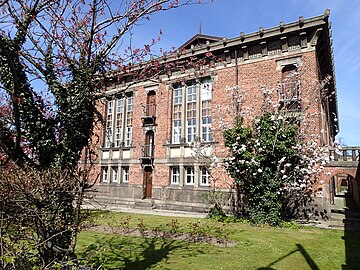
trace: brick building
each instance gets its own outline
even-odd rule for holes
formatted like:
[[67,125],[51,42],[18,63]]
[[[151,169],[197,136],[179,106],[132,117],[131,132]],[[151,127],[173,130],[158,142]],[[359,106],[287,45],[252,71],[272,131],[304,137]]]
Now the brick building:
[[[231,102],[233,89],[241,89],[242,97],[242,108],[247,108],[246,120],[249,124],[253,117],[261,113],[265,90],[272,90],[272,101],[288,107],[291,115],[305,131],[307,135],[318,140],[319,145],[331,145],[337,132],[337,105],[335,89],[331,34],[328,11],[323,15],[307,19],[301,17],[295,22],[266,29],[260,27],[258,32],[247,34],[242,33],[237,37],[228,39],[197,34],[178,49],[175,53],[157,60],[157,66],[163,67],[151,79],[143,80],[128,76],[110,79],[106,92],[110,98],[103,100],[100,107],[106,123],[99,131],[100,139],[99,155],[96,166],[101,175],[97,188],[96,200],[103,202],[131,206],[151,206],[156,208],[186,210],[204,210],[209,206],[203,196],[212,188],[208,169],[196,155],[191,145],[196,141],[208,146],[208,154],[222,158],[226,153],[222,137],[222,126],[231,124],[234,118],[234,113],[226,109]],[[231,179],[224,175],[217,188],[231,195]],[[325,182],[319,203],[327,209],[327,187]],[[296,80],[287,79],[292,71],[298,74]],[[329,76],[325,88],[319,83]],[[143,66],[137,65],[137,71],[143,70]]]

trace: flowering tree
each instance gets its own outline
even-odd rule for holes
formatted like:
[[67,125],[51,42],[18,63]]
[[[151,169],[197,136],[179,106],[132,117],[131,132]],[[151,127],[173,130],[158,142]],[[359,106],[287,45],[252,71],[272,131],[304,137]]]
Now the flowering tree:
[[298,206],[302,206],[310,199],[312,183],[308,169],[308,160],[301,155],[297,148],[296,126],[292,125],[287,125],[283,119],[272,114],[267,113],[258,118],[255,122],[252,128],[246,127],[240,122],[234,128],[226,130],[224,134],[225,141],[225,145],[229,148],[231,155],[226,161],[228,171],[237,183],[239,188],[246,198],[250,219],[256,223],[265,223],[276,225],[286,217],[292,217],[298,209]]
[[[1,177],[1,238],[8,233],[23,232],[21,236],[9,239],[2,238],[1,258],[2,268],[20,267],[18,261],[15,267],[12,259],[17,250],[9,249],[5,240],[31,244],[32,249],[23,249],[24,269],[30,269],[33,264],[45,268],[70,258],[74,255],[75,242],[79,224],[80,207],[84,193],[88,187],[87,170],[78,173],[78,162],[82,151],[89,143],[92,136],[95,122],[102,119],[96,109],[96,101],[104,96],[102,90],[108,81],[109,76],[118,80],[125,76],[137,77],[144,79],[159,72],[159,65],[155,60],[135,67],[134,63],[138,62],[151,53],[151,46],[156,43],[157,37],[141,48],[124,45],[126,39],[131,37],[130,31],[140,21],[149,19],[151,14],[202,1],[194,0],[133,0],[119,1],[97,0],[0,0],[0,162],[7,165],[0,168],[6,177]],[[16,215],[27,219],[20,224],[15,223]],[[54,183],[54,189],[47,188],[50,183]],[[26,235],[30,242],[23,242]],[[32,180],[48,178],[38,182]],[[9,179],[13,179],[10,186]]]
[[[234,188],[245,197],[245,203],[238,198],[237,212],[247,213],[252,221],[256,223],[264,223],[276,225],[282,220],[299,216],[307,216],[306,207],[311,200],[316,187],[315,183],[325,161],[325,153],[319,144],[319,138],[310,137],[303,129],[312,122],[309,115],[307,121],[299,124],[299,120],[294,115],[304,114],[310,105],[306,104],[301,108],[298,100],[295,95],[300,82],[299,72],[291,72],[283,83],[290,87],[279,86],[278,92],[284,96],[288,95],[287,99],[277,101],[274,97],[274,90],[262,87],[264,98],[262,105],[261,115],[253,118],[253,125],[243,123],[247,113],[243,106],[243,91],[238,87],[233,88],[231,92],[234,99],[233,109],[235,113],[235,126],[225,129],[224,134],[225,145],[229,151],[229,157],[224,160],[228,172],[234,180]],[[325,82],[318,86],[320,91]],[[290,92],[284,94],[284,88]],[[309,99],[314,102],[316,96]]]
[[216,146],[212,144],[205,143],[198,140],[193,142],[189,143],[189,145],[192,151],[192,155],[195,160],[197,164],[201,164],[201,170],[204,170],[204,174],[208,176],[208,179],[204,180],[209,182],[210,187],[209,191],[203,194],[204,199],[210,204],[209,217],[216,217],[221,219],[225,216],[225,212],[223,206],[228,200],[228,196],[219,190],[219,186],[223,185],[224,181],[227,177],[227,173],[223,163],[222,159],[216,155]]

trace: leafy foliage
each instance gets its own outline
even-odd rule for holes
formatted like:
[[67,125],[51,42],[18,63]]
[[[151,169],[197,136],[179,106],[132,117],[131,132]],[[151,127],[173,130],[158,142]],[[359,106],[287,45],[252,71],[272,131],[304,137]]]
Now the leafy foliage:
[[236,183],[236,185],[245,196],[248,214],[251,221],[255,223],[265,223],[273,225],[278,225],[282,219],[293,217],[298,214],[301,209],[310,199],[312,183],[308,169],[309,161],[299,150],[297,140],[297,126],[288,123],[279,115],[266,113],[254,121],[252,128],[245,126],[241,119],[234,127],[224,131],[225,145],[229,150],[231,156],[225,160],[227,170]]

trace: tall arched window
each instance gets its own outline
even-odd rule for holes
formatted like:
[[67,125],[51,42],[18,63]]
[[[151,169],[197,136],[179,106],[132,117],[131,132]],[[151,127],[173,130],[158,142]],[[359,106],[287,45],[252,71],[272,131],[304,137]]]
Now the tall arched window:
[[147,95],[146,110],[146,116],[155,116],[156,114],[156,95],[155,91],[149,91]]
[[288,65],[282,68],[282,76],[281,85],[279,89],[279,95],[280,109],[293,110],[297,110],[301,109],[300,96],[300,87],[299,74],[296,65]]

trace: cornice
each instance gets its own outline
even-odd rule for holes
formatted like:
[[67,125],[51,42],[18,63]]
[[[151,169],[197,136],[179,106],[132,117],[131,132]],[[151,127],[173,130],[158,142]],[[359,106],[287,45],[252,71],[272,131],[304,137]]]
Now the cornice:
[[310,18],[305,20],[301,15],[298,21],[286,24],[282,22],[278,26],[266,29],[259,27],[259,31],[246,34],[241,32],[239,36],[229,39],[225,37],[220,41],[210,43],[184,51],[179,51],[179,50],[168,56],[160,58],[160,62],[169,62],[175,60],[183,59],[191,56],[195,56],[212,52],[220,51],[236,47],[239,47],[270,40],[279,39],[282,37],[287,37],[299,32],[305,32],[311,30],[319,31],[321,29],[325,29],[328,23],[329,11],[327,9],[323,15]]
[[[310,43],[315,43],[311,45],[315,47],[317,39],[314,39],[314,35],[318,32],[329,27],[328,19],[331,12],[327,9],[324,14],[314,17],[306,19],[300,16],[298,21],[285,24],[284,22],[280,22],[278,26],[265,29],[263,27],[259,27],[259,31],[246,34],[241,31],[239,36],[232,38],[223,37],[221,41],[209,42],[206,44],[198,46],[192,46],[191,49],[185,50],[178,50],[170,54],[161,57],[137,64],[132,67],[132,71],[142,70],[147,63],[151,63],[153,61],[157,61],[160,66],[171,62],[183,60],[190,57],[200,57],[207,53],[211,53],[215,55],[221,53],[225,53],[230,50],[237,48],[245,48],[254,44],[258,44],[262,46],[268,41],[279,40],[286,40],[286,38],[297,35],[305,35],[306,39],[311,39]],[[119,73],[114,71],[109,74],[109,78],[114,77]],[[306,40],[306,47],[309,42],[310,41]]]

